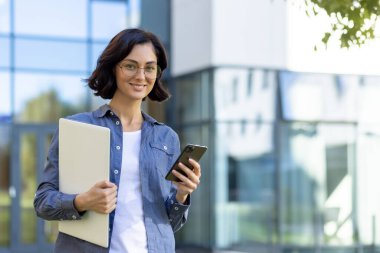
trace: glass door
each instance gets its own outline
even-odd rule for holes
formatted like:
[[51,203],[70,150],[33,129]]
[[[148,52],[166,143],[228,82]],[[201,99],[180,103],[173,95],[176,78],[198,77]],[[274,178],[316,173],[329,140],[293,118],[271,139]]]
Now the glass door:
[[52,125],[45,125],[23,124],[21,125],[15,125],[12,130],[11,171],[11,184],[9,192],[11,199],[11,228],[10,247],[12,253],[17,253],[51,251],[52,247],[51,242],[53,242],[57,233],[57,226],[56,222],[46,222],[38,218],[35,213],[33,205],[34,195],[39,182],[41,178],[47,152],[53,132],[54,133],[56,126]]
[[10,124],[5,123],[0,125],[0,252],[6,252],[6,250],[10,248],[10,239],[11,235],[10,231],[11,221],[11,197],[12,191],[10,181],[10,151],[11,137],[10,133],[11,129]]

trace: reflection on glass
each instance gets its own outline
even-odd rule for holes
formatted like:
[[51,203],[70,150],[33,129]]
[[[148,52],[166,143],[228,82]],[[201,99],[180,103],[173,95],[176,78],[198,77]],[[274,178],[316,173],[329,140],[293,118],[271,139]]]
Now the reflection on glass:
[[91,33],[94,39],[105,40],[109,41],[113,36],[125,28],[127,23],[126,17],[127,18],[126,1],[91,1],[92,18],[92,22],[91,27],[92,29]]
[[217,120],[239,120],[243,119],[263,121],[273,121],[275,117],[276,99],[275,101],[276,89],[276,78],[275,73],[271,71],[240,69],[236,68],[232,69],[222,68],[215,71],[215,86],[214,90],[215,104],[215,116]]
[[313,121],[322,120],[347,121],[353,121],[357,119],[357,108],[358,104],[357,99],[359,79],[356,77],[345,76],[335,77],[333,75],[321,74],[303,74],[288,72],[281,72],[280,75],[282,110],[283,117],[287,120],[309,120]]
[[234,122],[232,123],[218,123],[215,149],[215,167],[217,170],[215,174],[216,196],[216,234],[217,246],[226,248],[236,245],[244,245],[256,243],[272,243],[274,239],[274,223],[275,219],[274,198],[274,180],[275,162],[273,146],[273,133],[274,127],[270,124],[259,124]]
[[200,74],[196,74],[198,75],[193,75],[182,78],[176,81],[176,85],[177,87],[176,92],[176,97],[178,97],[177,104],[177,113],[178,121],[182,123],[193,122],[191,121],[199,120],[201,116],[200,113],[200,98],[199,87],[201,82],[200,78]]
[[0,248],[4,246],[10,246],[10,211],[11,199],[9,195],[10,179],[10,127],[5,125],[0,124],[0,176],[1,174],[0,181]]
[[209,87],[210,85],[208,75],[209,77],[209,72],[203,72],[197,74],[184,77],[176,80],[176,97],[178,98],[177,103],[177,117],[179,122],[186,123],[190,122],[199,121],[198,122],[204,119],[208,119],[209,115],[210,106]]
[[375,76],[373,77],[363,77],[363,81],[360,87],[361,88],[360,93],[359,117],[359,121],[365,123],[375,123],[380,124],[380,113],[378,113],[378,108],[380,108],[380,76]]
[[323,177],[325,168],[322,163],[326,159],[322,156],[324,153],[317,138],[316,126],[312,125],[297,125],[292,128],[285,126],[281,135],[283,139],[281,141],[282,145],[281,149],[286,152],[281,161],[280,176],[281,180],[280,187],[281,201],[280,206],[281,234],[282,242],[286,244],[307,245],[312,245],[314,242],[314,222],[317,218],[315,212],[317,205],[318,197],[320,190],[324,177]]
[[15,18],[18,22],[15,22],[15,28],[16,34],[40,35],[83,38],[86,37],[87,0],[69,0],[61,1],[39,0],[30,1],[26,0],[18,0],[14,1],[15,7]]
[[0,122],[6,122],[11,120],[11,99],[10,80],[10,76],[8,72],[4,72],[0,71]]
[[[1,1],[0,2],[0,32],[3,33],[9,33],[10,31],[10,0],[5,0]],[[2,52],[4,52],[3,50]]]
[[[200,162],[201,166],[205,168],[202,172],[202,182],[208,182],[201,185],[191,197],[193,202],[191,210],[192,216],[197,218],[192,220],[192,222],[187,223],[183,230],[181,229],[177,236],[181,238],[181,242],[187,244],[204,245],[211,246],[210,242],[211,242],[210,232],[211,228],[211,222],[209,217],[210,205],[210,185],[212,184],[211,180],[209,162],[211,150],[208,150],[202,158]],[[182,150],[187,143],[192,143],[202,145],[209,146],[208,142],[209,138],[210,130],[208,125],[196,125],[198,126],[184,128],[181,132],[180,138],[182,147],[181,148]]]
[[72,76],[39,74],[16,73],[15,98],[15,110],[16,120],[19,122],[56,122],[61,117],[84,111],[87,107],[86,101],[88,89],[82,81],[80,76]]
[[37,221],[33,205],[34,194],[36,189],[36,173],[37,175],[36,166],[36,159],[37,155],[36,148],[36,138],[35,134],[28,134],[22,134],[20,140],[20,150],[21,184],[20,204],[21,210],[21,241],[25,244],[31,244],[35,242],[37,237],[35,232],[36,228]]
[[353,183],[352,173],[354,169],[354,142],[355,132],[353,127],[348,125],[320,125],[301,123],[295,123],[290,125],[284,125],[282,129],[281,149],[285,151],[281,161],[280,176],[281,180],[280,185],[281,202],[280,206],[281,234],[282,242],[286,244],[307,245],[313,245],[317,243],[322,243],[326,245],[348,245],[353,243],[352,187]]
[[[0,58],[0,67],[9,67],[10,65],[10,42],[9,38],[6,38],[0,37],[0,51],[2,55]],[[0,27],[1,25],[1,20],[0,22]],[[1,2],[0,4],[1,6]]]
[[86,71],[87,62],[86,61],[86,42],[53,41],[29,39],[16,39],[15,48],[15,64],[17,68],[27,68],[38,69],[59,70]]
[[[380,194],[380,186],[379,181],[380,175],[380,171],[378,167],[380,163],[380,124],[370,123],[372,124],[363,124],[359,126],[358,146],[357,148],[358,152],[357,165],[358,163],[357,184],[357,212],[359,224],[359,233],[361,242],[367,245],[380,245],[380,233],[378,232],[380,227],[380,202],[376,200]],[[378,97],[376,101],[372,99],[372,102],[378,103]],[[370,94],[366,94],[366,96],[370,96]],[[377,115],[373,115],[374,117],[378,117]],[[375,90],[373,95],[376,95]]]

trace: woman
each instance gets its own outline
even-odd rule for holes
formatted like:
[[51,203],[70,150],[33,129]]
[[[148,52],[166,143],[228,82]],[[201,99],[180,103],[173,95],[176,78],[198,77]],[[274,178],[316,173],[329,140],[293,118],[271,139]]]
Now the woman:
[[174,232],[181,228],[186,221],[190,200],[190,195],[200,183],[201,168],[197,162],[190,159],[193,170],[182,164],[180,166],[187,176],[175,171],[174,174],[182,181],[173,183],[163,179],[180,152],[178,136],[172,129],[141,111],[141,103],[147,96],[152,100],[161,102],[170,96],[159,81],[167,65],[167,57],[161,42],[154,34],[137,29],[127,29],[122,31],[113,38],[98,59],[96,68],[87,81],[94,94],[111,101],[95,111],[73,115],[69,119],[107,127],[111,129],[111,149],[110,180],[97,183],[86,192],[71,195],[60,192],[58,182],[58,132],[54,135],[49,151],[43,179],[37,190],[34,204],[37,215],[45,220],[78,220],[87,211],[110,214],[110,248],[104,248],[59,232],[55,247],[56,253],[95,252],[150,252],[175,252]]

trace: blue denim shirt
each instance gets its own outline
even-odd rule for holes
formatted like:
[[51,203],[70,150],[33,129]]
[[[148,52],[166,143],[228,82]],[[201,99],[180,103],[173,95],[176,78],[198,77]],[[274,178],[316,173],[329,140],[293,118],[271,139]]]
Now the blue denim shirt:
[[[165,253],[175,252],[175,245],[174,232],[181,228],[186,221],[190,198],[183,204],[176,202],[176,187],[164,178],[167,172],[175,161],[180,152],[180,148],[178,136],[170,127],[158,122],[147,114],[143,113],[144,120],[141,131],[141,145],[139,158],[140,176],[142,188],[144,219],[146,229],[148,249],[150,253],[156,252]],[[80,219],[82,214],[78,213],[73,204],[75,195],[59,192],[58,153],[58,129],[52,140],[43,174],[43,178],[37,189],[34,201],[34,206],[38,216],[47,220],[71,220]],[[123,132],[120,120],[108,105],[103,105],[96,111],[77,114],[69,117],[69,119],[101,126],[108,127],[111,131],[110,174],[110,181],[119,186],[122,155]],[[104,248],[60,232],[55,245],[55,253],[66,253],[86,252],[90,253],[109,252],[109,248]],[[110,215],[110,237],[111,239],[115,210]]]

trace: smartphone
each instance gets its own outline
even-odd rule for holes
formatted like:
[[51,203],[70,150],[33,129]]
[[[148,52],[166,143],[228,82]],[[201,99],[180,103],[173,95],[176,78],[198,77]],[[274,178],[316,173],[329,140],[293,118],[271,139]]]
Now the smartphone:
[[191,169],[193,167],[192,166],[189,162],[189,158],[191,158],[196,161],[199,162],[199,161],[206,151],[208,147],[192,144],[188,144],[183,150],[181,154],[179,156],[176,161],[173,165],[170,170],[165,177],[165,179],[172,181],[182,181],[179,179],[174,175],[172,173],[173,170],[176,170],[184,175],[186,175],[186,173],[181,170],[178,166],[180,162]]

